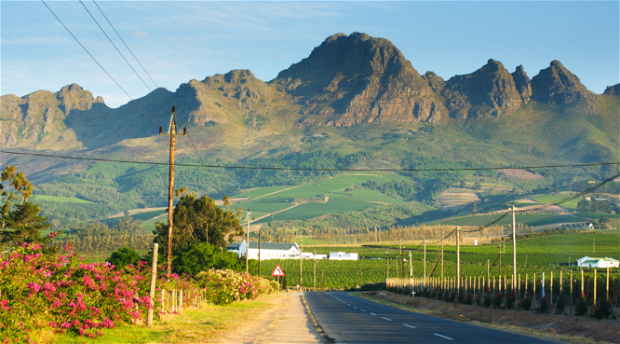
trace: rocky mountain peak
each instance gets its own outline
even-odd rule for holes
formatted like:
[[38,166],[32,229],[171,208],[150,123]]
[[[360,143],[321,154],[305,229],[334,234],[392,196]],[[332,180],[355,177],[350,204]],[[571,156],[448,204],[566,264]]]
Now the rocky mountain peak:
[[580,81],[580,79],[563,66],[558,60],[553,60],[548,68],[541,70],[539,74],[532,78],[531,82],[532,92],[532,99],[541,102],[552,104],[568,104],[576,101],[585,100],[592,101],[596,99],[596,95],[588,90]]
[[57,97],[60,102],[59,108],[67,115],[68,115],[70,111],[75,109],[80,110],[87,110],[91,108],[93,103],[104,103],[103,98],[99,96],[95,99],[90,91],[85,90],[79,85],[74,83],[70,85],[65,86],[57,93]]
[[306,109],[303,114],[302,125],[325,125],[346,126],[381,121],[436,121],[440,118],[443,106],[432,97],[432,90],[401,52],[387,39],[372,37],[366,34],[355,32],[350,35],[340,34],[332,35],[312,51],[309,57],[292,65],[287,69],[279,73],[277,78],[272,81],[278,89],[286,91],[297,97]]
[[613,86],[607,86],[603,94],[606,95],[614,95],[618,97],[620,97],[620,83]]
[[476,71],[470,74],[457,76],[450,78],[442,91],[442,94],[446,100],[446,105],[452,116],[456,118],[464,119],[470,117],[499,116],[503,114],[512,112],[519,108],[521,104],[521,96],[518,91],[512,76],[504,67],[502,63],[493,59],[489,59],[485,65]]
[[515,83],[515,87],[521,96],[522,101],[526,104],[529,102],[532,92],[531,85],[531,81],[525,72],[523,66],[519,65],[516,69],[514,73],[511,74]]

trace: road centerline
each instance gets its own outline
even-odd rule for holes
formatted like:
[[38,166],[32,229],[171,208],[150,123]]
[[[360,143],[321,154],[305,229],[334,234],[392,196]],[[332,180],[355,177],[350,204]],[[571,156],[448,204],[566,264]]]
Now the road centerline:
[[402,324],[405,326],[410,328],[414,328],[414,329],[417,327],[410,325],[406,324]]
[[381,317],[384,319],[388,321],[393,321],[390,319],[385,317]]
[[441,337],[448,340],[454,340],[451,338],[440,334],[434,333],[432,333],[436,336]]

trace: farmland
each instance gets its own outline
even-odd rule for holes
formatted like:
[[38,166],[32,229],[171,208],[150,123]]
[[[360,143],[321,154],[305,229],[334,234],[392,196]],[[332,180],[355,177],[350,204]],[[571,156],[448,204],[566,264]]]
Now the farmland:
[[[562,269],[566,273],[571,270],[575,271],[579,268],[558,265],[573,262],[586,255],[598,257],[611,257],[619,260],[620,234],[604,234],[580,233],[521,240],[517,242],[517,266],[519,274],[549,273],[553,272],[557,277]],[[338,251],[359,253],[359,261],[341,261],[317,260],[317,286],[323,285],[327,288],[351,288],[363,282],[384,282],[387,275],[387,252],[389,252],[390,262],[389,277],[397,277],[401,268],[396,258],[400,253],[396,244],[379,247],[346,246],[340,247],[305,247],[304,252],[316,251],[317,255]],[[487,274],[487,259],[491,265],[498,257],[498,245],[461,246],[461,276],[479,276]],[[299,260],[269,260],[262,262],[262,275],[268,276],[277,263],[287,272],[289,286],[299,284]],[[404,246],[407,261],[411,249],[414,276],[420,276],[424,270],[424,254],[422,246],[408,244]],[[456,269],[456,247],[445,245],[443,271],[445,277],[454,277]],[[512,274],[512,244],[508,241],[502,248],[502,275]],[[428,245],[426,267],[427,274],[439,256],[441,247],[437,245]],[[303,260],[304,287],[313,286],[313,260]],[[490,275],[499,275],[498,263],[490,271]],[[435,276],[441,275],[441,264],[439,260]],[[403,264],[407,276],[409,269],[409,261]],[[322,275],[324,279],[323,284],[318,284]],[[615,271],[614,279],[619,277]]]
[[[540,213],[536,214],[518,214],[515,216],[518,223],[530,226],[537,226],[549,224],[579,222],[587,221],[590,219],[582,216],[562,215],[558,215],[550,213]],[[484,226],[494,221],[499,217],[496,213],[492,215],[475,215],[448,219],[435,222],[434,224],[469,226]],[[512,225],[512,216],[507,216],[494,224],[499,225]]]
[[[554,203],[562,201],[570,195],[537,195],[530,198],[535,201],[542,204],[549,203]],[[580,200],[578,199],[574,199],[568,201],[561,204],[562,207],[572,210],[576,210],[577,204]]]
[[59,202],[62,203],[92,203],[92,202],[75,197],[63,197],[59,196],[41,195],[35,195],[32,200],[36,202],[39,201]]

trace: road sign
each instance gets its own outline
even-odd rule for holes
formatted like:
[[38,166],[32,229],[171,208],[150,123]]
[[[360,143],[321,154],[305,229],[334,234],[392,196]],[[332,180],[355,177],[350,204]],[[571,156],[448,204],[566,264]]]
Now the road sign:
[[272,276],[285,276],[285,275],[281,267],[280,267],[278,263],[274,270],[272,274]]

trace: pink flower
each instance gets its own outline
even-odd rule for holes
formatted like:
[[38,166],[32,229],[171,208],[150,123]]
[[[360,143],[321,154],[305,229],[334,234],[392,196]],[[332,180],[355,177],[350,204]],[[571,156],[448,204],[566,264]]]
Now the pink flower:
[[28,289],[30,289],[34,292],[38,292],[40,291],[41,287],[38,283],[34,282],[28,284]]

